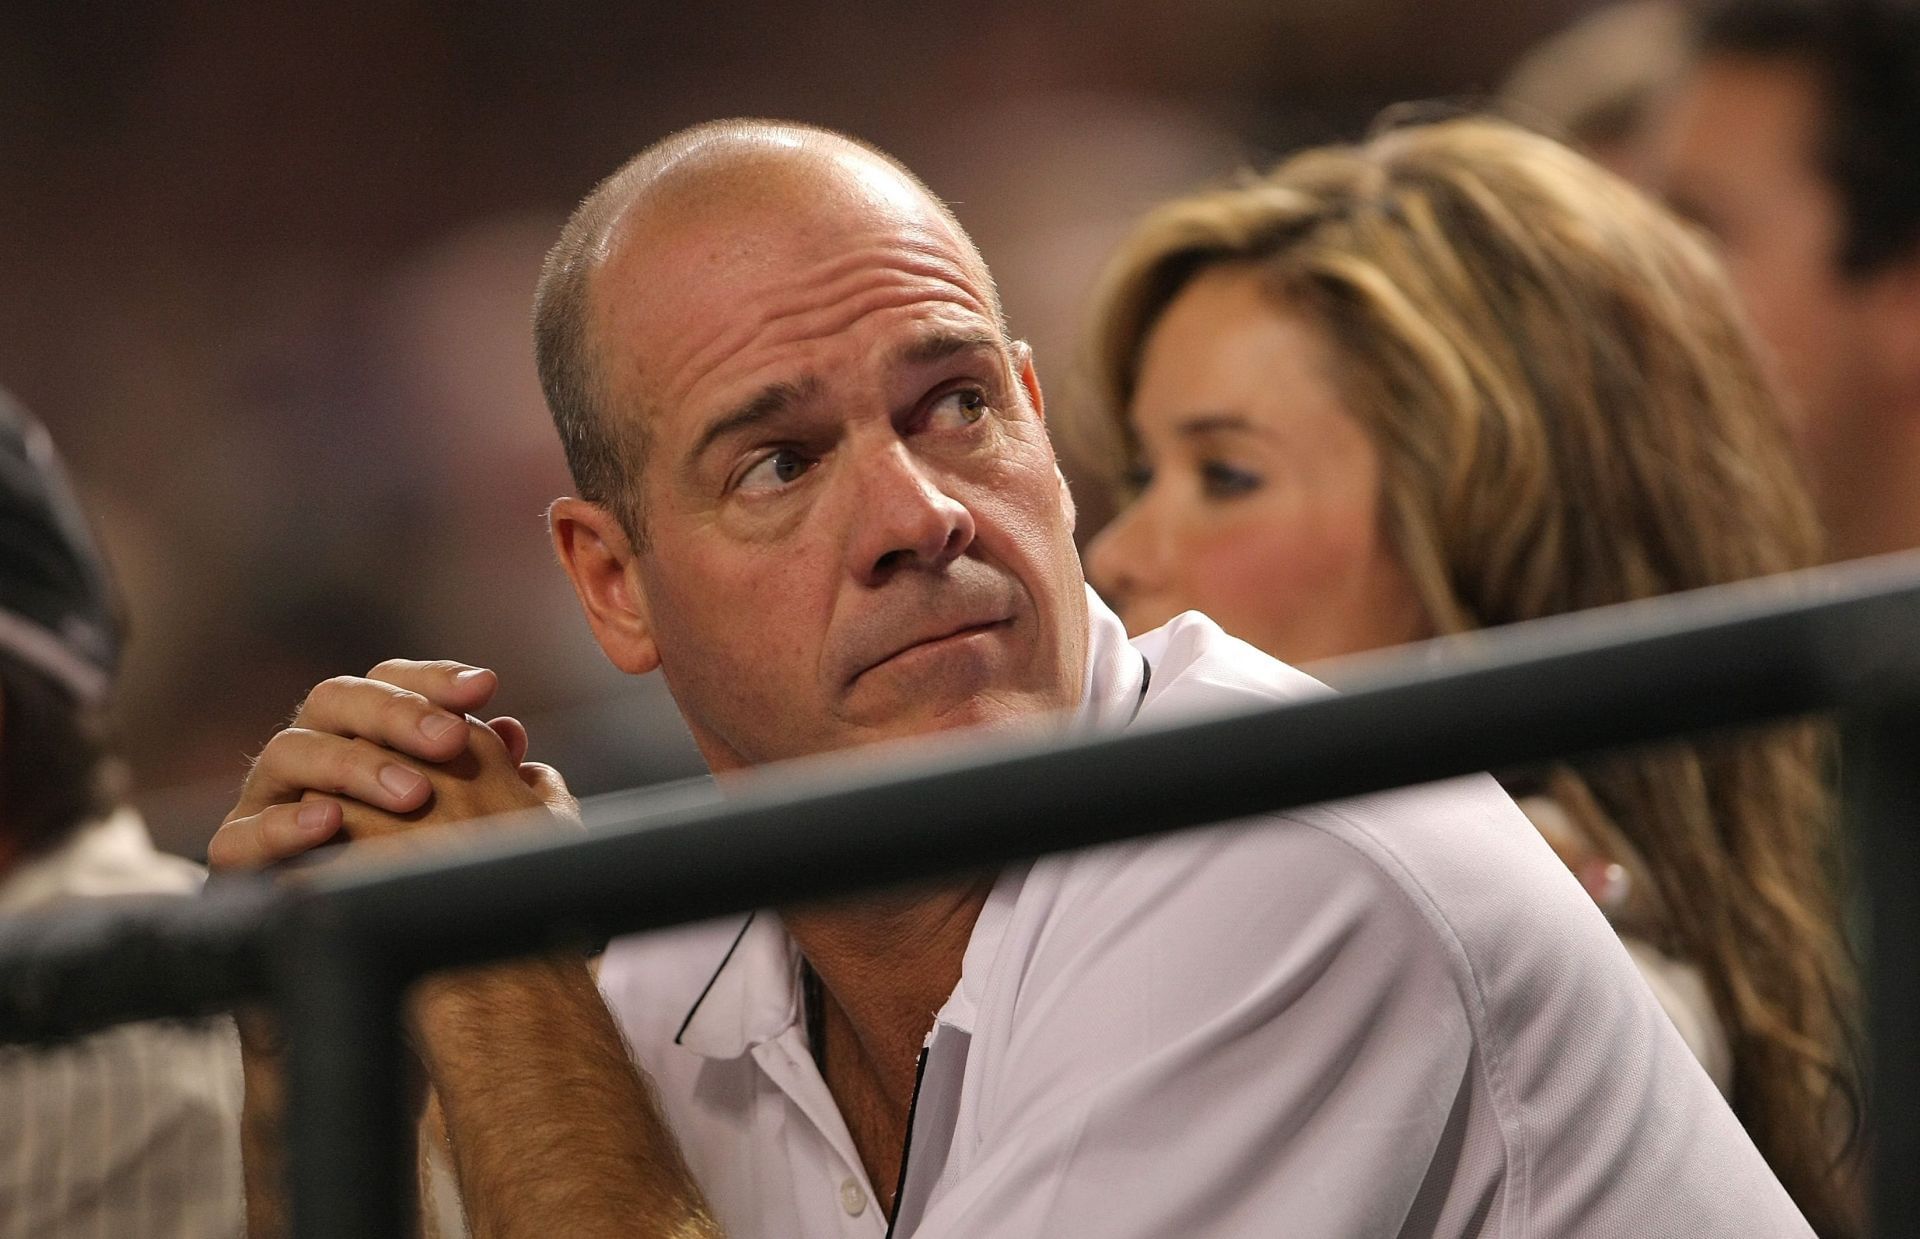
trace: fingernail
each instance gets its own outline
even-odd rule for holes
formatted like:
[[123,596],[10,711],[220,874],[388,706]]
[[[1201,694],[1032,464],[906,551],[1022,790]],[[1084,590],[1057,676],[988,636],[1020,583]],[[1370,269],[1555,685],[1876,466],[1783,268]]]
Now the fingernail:
[[485,669],[471,668],[457,673],[454,677],[455,683],[462,687],[470,687],[489,673]]
[[430,741],[436,742],[445,738],[454,730],[462,725],[461,721],[445,714],[433,714],[422,718],[418,725],[419,731]]
[[379,782],[391,793],[397,797],[410,797],[424,788],[425,782],[422,776],[416,772],[402,766],[390,764],[383,768],[378,776]]
[[325,802],[313,801],[302,805],[296,814],[296,825],[302,830],[308,833],[317,833],[328,826],[330,822],[330,808]]

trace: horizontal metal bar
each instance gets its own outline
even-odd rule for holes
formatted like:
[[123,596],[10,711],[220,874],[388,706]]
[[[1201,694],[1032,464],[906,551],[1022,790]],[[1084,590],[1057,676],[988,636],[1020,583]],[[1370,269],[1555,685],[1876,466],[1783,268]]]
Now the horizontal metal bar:
[[[1186,724],[1037,746],[950,739],[946,756],[863,753],[769,769],[729,784],[724,797],[679,796],[636,812],[583,838],[513,834],[433,848],[399,862],[350,857],[303,880],[299,900],[319,900],[362,941],[386,943],[396,977],[764,906],[826,897],[1181,827],[1211,823],[1494,767],[1511,766],[1840,706],[1873,704],[1920,680],[1920,555],[1904,555],[1524,625],[1417,649],[1335,695]],[[0,940],[0,1005],[46,959]],[[93,1009],[110,1011],[125,976],[102,961]],[[624,816],[618,799],[596,805],[596,818]],[[19,1022],[0,1010],[0,1037]],[[148,926],[164,939],[168,916]]]
[[373,869],[344,865],[313,884],[359,932],[392,945],[401,966],[415,972],[544,948],[564,940],[630,932],[762,906],[810,900],[1176,828],[1211,823],[1480,770],[1538,761],[1840,706],[1869,704],[1920,678],[1920,555],[1909,555],[1536,623],[1414,654],[1374,683],[1332,696],[1199,722],[1008,751],[969,745],[946,758],[861,756],[768,769],[730,785],[724,798],[662,810],[580,839],[513,839]]
[[45,1041],[81,1035],[128,1020],[191,1017],[224,1010],[264,990],[266,979],[263,930],[281,903],[283,896],[265,881],[224,881],[216,897],[175,896],[74,900],[42,915],[0,919],[0,1042]]

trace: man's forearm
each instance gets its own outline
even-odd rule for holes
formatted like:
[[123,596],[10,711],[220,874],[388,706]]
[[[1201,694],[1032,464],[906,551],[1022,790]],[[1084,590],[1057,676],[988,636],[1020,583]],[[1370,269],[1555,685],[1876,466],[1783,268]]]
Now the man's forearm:
[[244,1095],[240,1133],[248,1239],[284,1239],[288,1233],[284,1189],[284,1081],[279,1052],[268,1023],[271,1017],[257,1010],[237,1014],[242,1052]]
[[430,977],[415,991],[413,1015],[420,1050],[440,1098],[473,1239],[550,1239],[554,1235],[720,1239],[720,1234],[584,965],[576,960],[542,960]]

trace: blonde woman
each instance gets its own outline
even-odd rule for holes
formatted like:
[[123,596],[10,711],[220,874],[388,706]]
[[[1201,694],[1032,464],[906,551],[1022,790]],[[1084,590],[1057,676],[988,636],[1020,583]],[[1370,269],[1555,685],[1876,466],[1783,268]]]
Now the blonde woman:
[[[1133,478],[1131,502],[1089,548],[1089,575],[1137,633],[1192,607],[1282,659],[1300,662],[1789,570],[1814,562],[1817,536],[1778,410],[1714,260],[1679,224],[1614,177],[1559,146],[1495,121],[1468,119],[1390,131],[1361,146],[1311,151],[1233,187],[1170,203],[1144,220],[1112,264],[1096,305],[1096,373]],[[1855,1210],[1840,1159],[1857,1106],[1847,1031],[1851,976],[1826,869],[1829,820],[1816,733],[1802,727],[1713,739],[1554,769],[1509,785],[1611,918],[1667,1010],[1821,1235],[1854,1234]]]

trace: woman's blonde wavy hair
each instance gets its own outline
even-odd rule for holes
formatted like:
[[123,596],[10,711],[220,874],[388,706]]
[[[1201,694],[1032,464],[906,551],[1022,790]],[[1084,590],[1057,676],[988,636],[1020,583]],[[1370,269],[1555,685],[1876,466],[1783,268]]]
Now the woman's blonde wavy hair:
[[[1455,633],[1797,569],[1816,560],[1818,533],[1778,407],[1716,260],[1686,228],[1624,183],[1558,144],[1500,122],[1475,117],[1389,130],[1362,145],[1307,151],[1263,175],[1164,205],[1141,223],[1115,258],[1098,293],[1092,356],[1099,397],[1129,457],[1138,450],[1128,418],[1145,337],[1172,300],[1200,271],[1229,265],[1258,273],[1278,306],[1318,323],[1333,345],[1344,403],[1370,434],[1382,458],[1382,522],[1436,633]],[[1649,753],[1582,762],[1553,774],[1553,793],[1651,887],[1660,911],[1659,947],[1700,966],[1732,1046],[1732,1105],[1773,1168],[1822,1236],[1855,1234],[1857,1207],[1839,1147],[1851,1149],[1858,1110],[1851,963],[1838,925],[1821,731],[1799,727],[1692,741]]]

